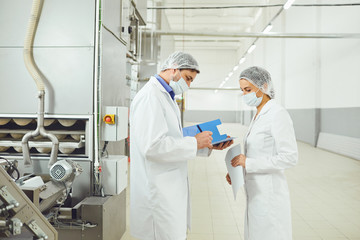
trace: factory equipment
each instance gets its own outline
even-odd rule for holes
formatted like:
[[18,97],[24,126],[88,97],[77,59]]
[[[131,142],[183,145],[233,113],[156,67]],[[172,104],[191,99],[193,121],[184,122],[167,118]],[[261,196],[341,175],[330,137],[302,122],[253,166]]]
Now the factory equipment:
[[20,235],[22,232],[22,227],[26,226],[27,228],[37,240],[48,239],[58,240],[58,236],[57,232],[51,224],[47,220],[40,211],[17,185],[4,169],[0,166],[0,235],[1,239],[4,237],[8,237],[12,235]]
[[[0,25],[7,34],[7,38],[0,38],[0,84],[6,89],[0,96],[0,147],[0,157],[4,159],[0,163],[0,194],[11,195],[11,199],[0,197],[0,238],[12,239],[19,235],[23,239],[78,239],[120,239],[125,231],[126,217],[127,160],[125,142],[128,135],[128,109],[133,93],[126,79],[126,75],[131,75],[132,81],[137,82],[141,54],[139,26],[144,25],[146,20],[146,1],[122,0],[82,0],[78,1],[64,0],[34,0],[33,4],[19,0],[6,0],[1,3]],[[110,228],[112,222],[117,222],[117,228]],[[31,21],[27,20],[31,8]],[[126,73],[129,65],[132,73]]]

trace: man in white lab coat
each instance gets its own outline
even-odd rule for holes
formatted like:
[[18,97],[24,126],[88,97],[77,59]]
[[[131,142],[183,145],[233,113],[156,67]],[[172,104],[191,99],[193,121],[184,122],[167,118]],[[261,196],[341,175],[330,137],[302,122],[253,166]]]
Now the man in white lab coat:
[[[152,76],[149,81],[136,95],[131,105],[130,117],[130,227],[132,236],[142,240],[186,240],[186,233],[190,223],[190,206],[187,161],[194,159],[200,149],[207,153],[212,147],[212,132],[203,132],[193,137],[183,137],[179,109],[173,96],[186,91],[199,72],[199,68],[195,59],[189,54],[181,52],[174,52],[165,62],[159,75]],[[223,149],[233,143],[229,142],[217,148]]]

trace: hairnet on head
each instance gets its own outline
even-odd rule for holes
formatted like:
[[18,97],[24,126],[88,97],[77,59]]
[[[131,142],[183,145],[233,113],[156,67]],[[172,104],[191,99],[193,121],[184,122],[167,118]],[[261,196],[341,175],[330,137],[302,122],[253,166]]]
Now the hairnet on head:
[[264,93],[268,95],[271,99],[275,98],[275,92],[271,78],[271,76],[269,72],[261,67],[254,66],[248,68],[241,72],[240,77],[240,79],[244,79],[248,81],[258,88]]
[[161,67],[161,71],[163,71],[169,69],[191,69],[197,71],[197,73],[200,73],[199,67],[197,62],[194,58],[194,57],[187,53],[176,51],[167,58]]

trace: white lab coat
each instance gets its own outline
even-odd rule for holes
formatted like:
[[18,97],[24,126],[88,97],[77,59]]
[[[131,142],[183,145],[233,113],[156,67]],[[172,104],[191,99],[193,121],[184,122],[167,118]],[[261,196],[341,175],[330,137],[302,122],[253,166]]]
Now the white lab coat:
[[251,123],[247,134],[244,140],[246,162],[245,167],[245,191],[247,199],[247,207],[245,215],[245,240],[291,240],[292,236],[291,213],[290,200],[287,182],[284,174],[284,170],[297,164],[298,156],[297,145],[293,127],[292,121],[287,111],[273,100],[270,100],[264,105],[259,114]]
[[197,154],[197,142],[195,137],[183,137],[180,116],[180,111],[176,103],[170,96],[155,77],[151,77],[149,81],[136,95],[131,105],[130,117],[130,223],[131,235],[142,240],[182,240],[186,239],[187,228],[190,227],[190,206],[188,176],[187,161],[195,158]]

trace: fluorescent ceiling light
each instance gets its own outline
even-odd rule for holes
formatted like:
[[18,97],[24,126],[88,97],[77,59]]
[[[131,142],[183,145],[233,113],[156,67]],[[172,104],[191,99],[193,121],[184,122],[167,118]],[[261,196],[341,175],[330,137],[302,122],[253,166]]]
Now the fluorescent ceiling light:
[[239,64],[241,64],[245,62],[246,58],[244,57],[242,57],[239,62]]
[[288,0],[284,5],[283,7],[285,10],[290,8],[291,6],[295,1],[296,0]]
[[229,79],[229,77],[227,77],[226,76],[225,81],[228,81]]
[[247,52],[250,54],[252,52],[253,52],[256,47],[256,46],[254,43],[253,46],[252,44],[250,48],[249,48]]
[[263,33],[267,33],[270,32],[273,27],[273,26],[274,25],[271,24],[267,25],[267,26],[263,31]]
[[229,77],[231,77],[233,74],[233,72],[230,72],[228,76]]
[[236,71],[239,67],[237,64],[233,69],[233,71]]

